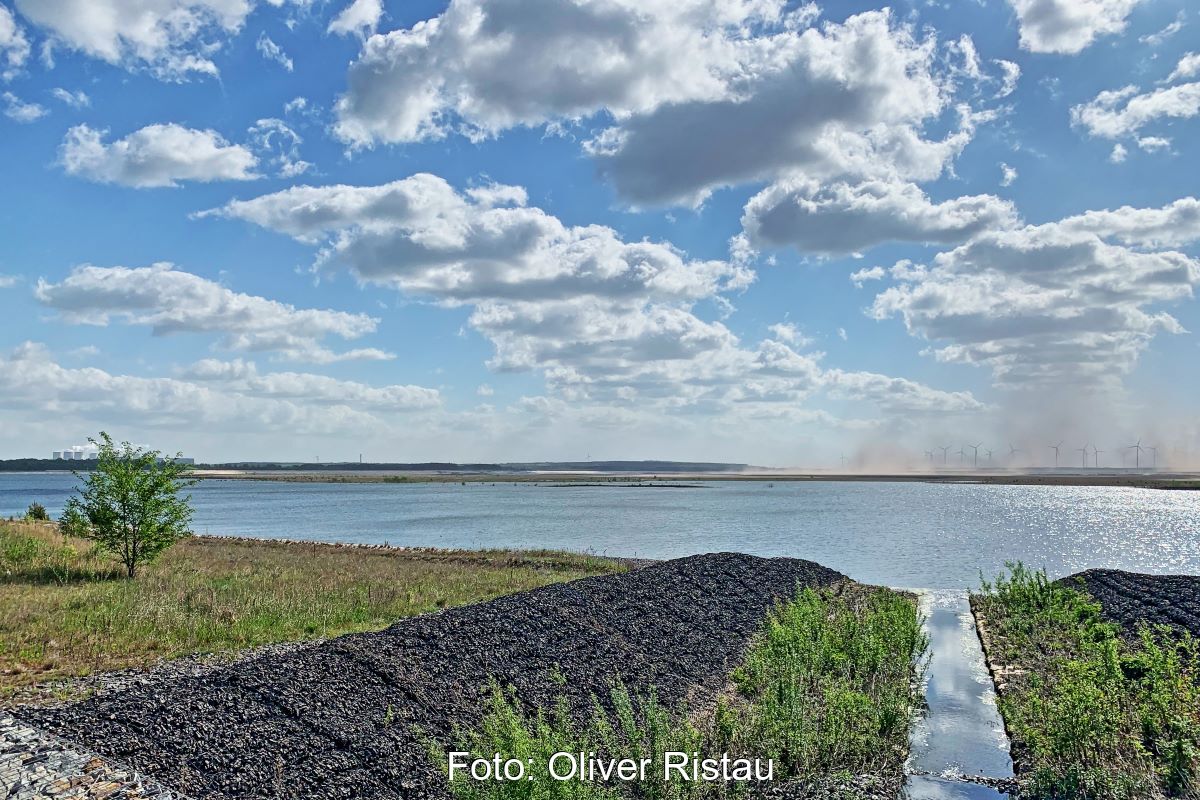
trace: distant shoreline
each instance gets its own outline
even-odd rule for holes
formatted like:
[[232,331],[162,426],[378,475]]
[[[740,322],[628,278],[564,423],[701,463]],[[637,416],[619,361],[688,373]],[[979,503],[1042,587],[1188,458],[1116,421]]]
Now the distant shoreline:
[[[644,465],[648,462],[598,462],[596,467],[572,464],[553,465],[546,468],[467,464],[282,466],[249,464],[199,465],[192,470],[195,477],[208,480],[244,480],[301,483],[373,483],[406,484],[429,483],[452,484],[507,483],[565,485],[581,487],[642,486],[649,488],[697,488],[697,482],[881,482],[960,483],[1025,486],[1093,486],[1146,488],[1172,490],[1200,490],[1200,472],[1122,470],[1032,469],[1027,471],[981,470],[935,470],[915,472],[848,472],[767,468],[728,464],[724,470],[706,464],[697,469],[680,462],[669,463],[673,468],[613,468],[615,463]],[[60,474],[72,472],[71,467],[42,460],[0,462],[0,474]],[[83,473],[91,470],[94,461],[71,465]]]
[[892,482],[959,483],[1030,486],[1098,486],[1185,490],[1200,490],[1200,474],[1114,474],[946,473],[899,473],[885,474],[800,472],[794,473],[590,473],[568,472],[524,473],[450,473],[404,472],[367,474],[352,472],[293,472],[262,470],[198,470],[193,473],[197,478],[213,480],[246,480],[305,483],[378,483],[401,484],[436,483],[541,483],[602,488],[613,485],[645,485],[649,482],[659,485],[694,484],[701,481],[804,482]]

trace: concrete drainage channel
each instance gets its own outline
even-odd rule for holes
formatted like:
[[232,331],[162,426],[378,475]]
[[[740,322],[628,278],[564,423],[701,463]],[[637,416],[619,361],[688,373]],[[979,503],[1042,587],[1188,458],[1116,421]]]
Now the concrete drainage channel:
[[920,602],[930,640],[931,659],[928,666],[926,693],[928,709],[913,730],[905,795],[908,800],[992,800],[1009,797],[1002,789],[1013,784],[1013,770],[1005,729],[997,708],[995,694],[965,592],[920,591]]

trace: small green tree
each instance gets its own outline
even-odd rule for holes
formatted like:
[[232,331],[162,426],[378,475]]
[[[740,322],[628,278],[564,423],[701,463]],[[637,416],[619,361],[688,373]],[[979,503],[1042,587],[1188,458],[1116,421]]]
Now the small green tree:
[[38,502],[34,502],[29,505],[25,514],[25,520],[41,522],[50,520],[50,516],[44,506]]
[[123,442],[118,448],[107,433],[100,432],[100,440],[89,439],[98,449],[97,465],[91,473],[75,475],[85,483],[67,503],[60,523],[64,532],[95,541],[102,548],[117,556],[124,565],[129,578],[134,578],[139,565],[150,562],[166,549],[190,535],[189,525],[192,513],[191,495],[181,496],[182,491],[197,482],[190,477],[190,467],[175,460],[162,458],[160,452],[144,450]]

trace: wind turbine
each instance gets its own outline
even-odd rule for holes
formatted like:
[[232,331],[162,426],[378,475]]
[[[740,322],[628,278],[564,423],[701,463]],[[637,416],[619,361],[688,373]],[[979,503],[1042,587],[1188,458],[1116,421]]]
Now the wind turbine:
[[1153,459],[1152,466],[1153,469],[1156,469],[1157,453],[1157,447],[1148,446],[1144,449],[1151,451]]
[[982,443],[974,445],[966,445],[973,450],[973,468],[977,469],[978,463],[978,452],[979,448]]
[[933,463],[934,452],[931,450],[927,450],[923,452],[931,464]]
[[1083,448],[1076,448],[1076,452],[1081,452],[1081,466],[1086,469],[1086,459],[1088,451],[1089,444],[1086,442]]
[[1105,452],[1107,452],[1094,447],[1094,455],[1095,467],[1100,468],[1099,457],[1100,454]]
[[948,452],[951,446],[939,446],[943,453],[943,464],[946,465],[948,457]]
[[1014,447],[1010,441],[1009,445],[1010,451],[1008,455],[1008,463],[1010,467],[1013,464],[1014,458],[1016,454],[1023,452],[1023,451],[1019,449]]
[[1057,445],[1048,445],[1048,449],[1053,449],[1055,452],[1055,467],[1058,468],[1059,454],[1060,448],[1064,441],[1060,441]]
[[960,447],[956,454],[960,459],[960,466],[964,465],[965,461],[965,453],[964,449]]
[[1136,444],[1124,447],[1126,451],[1132,449],[1135,451],[1135,468],[1140,469],[1140,453],[1145,449],[1140,445],[1140,437]]
[[985,453],[987,458],[988,465],[990,466],[992,462],[993,451],[989,449],[985,449]]

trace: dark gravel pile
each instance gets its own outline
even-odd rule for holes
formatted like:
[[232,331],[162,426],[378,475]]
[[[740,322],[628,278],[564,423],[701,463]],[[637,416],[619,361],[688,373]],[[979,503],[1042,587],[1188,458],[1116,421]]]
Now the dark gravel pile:
[[1189,631],[1200,638],[1200,576],[1172,576],[1140,574],[1108,569],[1093,569],[1062,579],[1064,583],[1071,585],[1081,584],[1101,605],[1103,615],[1130,633],[1135,632],[1139,622],[1170,625],[1176,628]]
[[490,675],[516,687],[523,700],[542,705],[563,690],[552,678],[557,669],[567,678],[566,688],[580,708],[591,692],[604,693],[615,675],[637,690],[655,684],[662,700],[707,699],[718,691],[776,598],[792,596],[797,585],[829,585],[844,576],[811,562],[717,553],[660,563],[625,574],[589,578],[401,621],[381,632],[343,636],[297,652],[266,655],[199,675],[134,687],[58,708],[17,710],[24,719],[128,764],[196,798],[444,798],[444,781],[430,763],[428,736],[444,743],[453,726],[477,724]]

